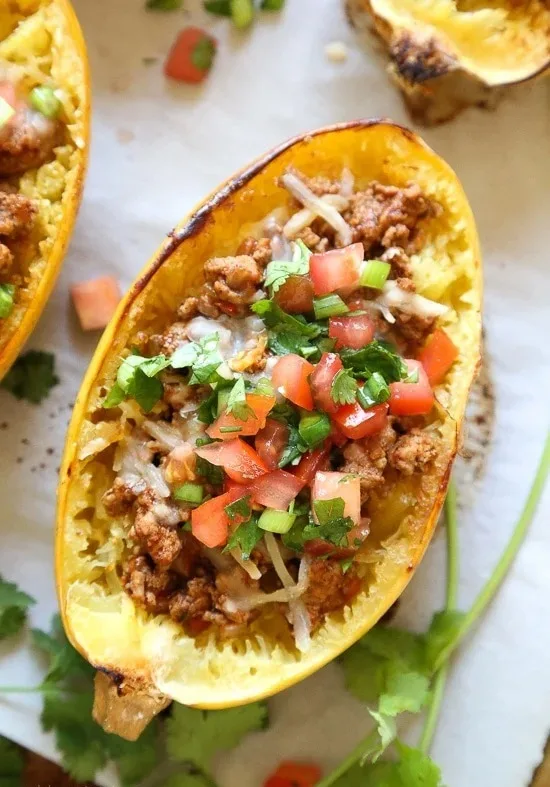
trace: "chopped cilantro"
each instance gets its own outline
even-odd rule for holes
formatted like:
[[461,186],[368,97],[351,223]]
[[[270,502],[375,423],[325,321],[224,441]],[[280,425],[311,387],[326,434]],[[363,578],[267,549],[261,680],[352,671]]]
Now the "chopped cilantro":
[[243,496],[232,503],[224,507],[224,509],[231,522],[235,524],[241,524],[250,519],[252,512],[250,501],[250,495],[246,496]]
[[231,5],[230,0],[203,0],[203,6],[206,11],[216,16],[231,17]]
[[302,241],[298,240],[293,246],[293,255],[292,260],[273,260],[267,265],[264,286],[271,287],[272,293],[276,293],[289,277],[295,275],[306,275],[309,271],[309,260],[311,253]]
[[349,558],[341,561],[340,565],[341,565],[343,575],[344,574],[346,574],[353,564],[353,558]]
[[33,598],[19,589],[16,584],[8,582],[0,576],[0,640],[15,635],[21,630],[25,623],[29,607],[36,602]]
[[5,738],[0,737],[0,787],[20,787],[23,783],[24,759],[21,751],[18,746]]
[[315,338],[321,334],[321,327],[314,322],[308,322],[300,315],[297,316],[288,314],[276,304],[273,300],[263,299],[253,304],[251,308],[263,321],[268,328],[281,330],[285,330],[310,338]]
[[263,377],[258,380],[255,388],[253,391],[256,395],[267,396],[274,396],[274,389],[272,384],[269,378]]
[[192,373],[188,383],[192,385],[209,383],[217,368],[222,364],[223,359],[218,349],[219,335],[214,333],[198,341],[183,345],[176,350],[170,360],[171,366],[176,369],[185,368],[191,368]]
[[226,411],[231,414],[236,418],[240,420],[245,421],[250,418],[256,418],[252,408],[246,403],[246,395],[245,380],[242,376],[238,378],[230,392],[227,400]]
[[200,422],[210,424],[216,420],[218,413],[218,390],[217,388],[212,391],[208,397],[202,400],[197,410],[197,417]]
[[356,350],[344,349],[340,355],[345,368],[350,369],[356,378],[367,377],[376,372],[380,373],[387,383],[400,381],[407,372],[406,366],[402,358],[387,344],[374,339],[364,349]]
[[347,369],[341,369],[335,376],[332,382],[331,389],[331,397],[334,402],[341,405],[353,404],[356,399],[358,386],[356,381],[352,374]]
[[174,10],[178,10],[183,7],[183,0],[146,0],[146,8],[152,10],[170,11]]
[[262,0],[260,6],[261,10],[270,11],[280,11],[284,7],[286,0]]
[[11,284],[6,283],[4,284],[0,284],[0,318],[6,318],[12,313],[14,302],[15,286]]
[[[288,442],[281,455],[278,466],[282,468],[292,463],[308,450],[308,445],[303,441],[298,427],[291,423],[287,423],[289,434]],[[280,418],[277,420],[285,420]]]
[[240,548],[244,560],[249,559],[252,551],[259,542],[264,537],[264,531],[258,527],[258,515],[249,517],[248,521],[241,523],[231,534],[223,551],[226,552],[236,548]]
[[38,404],[49,395],[51,389],[59,383],[59,379],[55,372],[55,356],[51,353],[43,351],[30,350],[17,359],[2,381],[1,387],[9,391],[18,399],[23,399],[33,403]]

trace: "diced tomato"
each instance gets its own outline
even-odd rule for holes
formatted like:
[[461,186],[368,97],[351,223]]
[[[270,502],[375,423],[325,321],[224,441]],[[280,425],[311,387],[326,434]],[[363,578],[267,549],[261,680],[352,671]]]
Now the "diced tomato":
[[313,311],[313,298],[314,294],[312,280],[307,276],[290,276],[279,289],[274,297],[277,304],[285,311],[292,314],[301,313],[305,313]]
[[278,469],[270,473],[264,475],[253,481],[251,485],[252,495],[255,501],[260,504],[269,508],[280,510],[286,510],[304,486],[304,482],[299,479],[293,474],[280,469]]
[[272,371],[272,385],[294,404],[309,411],[314,409],[313,401],[308,379],[315,367],[306,360],[294,353],[280,357]]
[[198,84],[206,78],[212,66],[217,47],[217,40],[201,29],[190,26],[182,30],[178,35],[169,53],[164,66],[164,72],[166,76],[175,80],[191,84]]
[[103,329],[108,324],[116,309],[121,298],[120,288],[117,280],[111,276],[105,276],[96,279],[80,282],[71,286],[70,290],[72,298],[82,329],[86,331]]
[[354,349],[361,349],[371,342],[374,338],[376,327],[374,322],[368,314],[351,315],[338,316],[329,318],[329,337],[336,339],[336,348],[347,347]]
[[190,636],[197,636],[203,632],[208,629],[211,624],[207,621],[200,617],[193,617],[185,620],[184,624],[186,630]]
[[192,534],[202,543],[211,548],[217,547],[226,543],[228,535],[229,518],[224,508],[235,500],[234,493],[228,492],[209,500],[192,510],[191,515],[191,522]]
[[239,483],[228,477],[224,478],[224,488],[225,492],[228,492],[240,494],[240,496],[245,496],[250,494],[250,490],[248,485]]
[[400,416],[415,415],[423,415],[430,412],[434,404],[435,398],[426,373],[421,363],[415,360],[405,359],[409,370],[409,374],[417,370],[419,378],[417,383],[399,382],[389,384],[390,392],[389,407],[391,414]]
[[313,283],[314,291],[316,296],[321,296],[333,293],[339,289],[359,286],[359,282],[361,270],[361,264],[364,259],[364,248],[362,243],[356,243],[344,248],[332,250],[321,254],[312,254],[309,261],[310,276]]
[[[206,434],[215,439],[228,440],[233,439],[237,436],[241,437],[254,435],[265,426],[267,415],[275,404],[275,397],[255,394],[246,394],[246,403],[252,412],[246,420],[242,420],[237,418],[232,414],[224,412],[206,430]],[[227,429],[232,429],[235,431],[224,431]]]
[[311,764],[306,764],[288,761],[280,764],[273,774],[268,777],[264,783],[263,787],[314,787],[322,777],[322,771],[318,766]]
[[283,452],[288,442],[289,431],[287,425],[272,418],[268,418],[264,427],[256,436],[255,443],[255,447],[261,459],[270,470],[275,470],[277,467]]
[[317,471],[312,488],[312,501],[325,500],[330,500],[336,498],[342,498],[345,504],[344,511],[344,515],[350,517],[357,525],[360,522],[361,514],[360,478],[339,472],[321,471]]
[[432,386],[436,385],[441,382],[458,356],[459,352],[458,349],[446,333],[440,329],[436,329],[421,352],[418,358],[425,370],[429,381]]
[[358,402],[352,403],[354,404],[341,406],[338,410],[332,417],[337,427],[343,435],[350,439],[360,439],[374,434],[381,430],[385,423],[388,410],[388,404],[386,403],[375,405],[366,410],[361,407]]
[[[16,112],[21,102],[18,98],[15,86],[11,81],[0,81],[0,97]],[[11,121],[14,117],[12,114]]]
[[342,447],[346,444],[348,440],[346,436],[341,432],[334,422],[331,422],[331,428],[330,439],[334,445],[338,447]]
[[329,440],[326,440],[323,446],[308,452],[303,455],[299,463],[292,472],[304,485],[309,484],[313,481],[318,470],[324,470],[328,465],[328,460],[330,453],[331,445]]
[[235,438],[229,441],[214,443],[195,449],[195,453],[215,465],[222,466],[227,475],[237,483],[244,484],[266,473],[268,469],[255,450],[243,440]]
[[335,353],[323,353],[310,378],[310,386],[314,401],[317,407],[326,412],[331,414],[337,412],[339,405],[332,399],[331,392],[331,388],[334,378],[339,371],[343,369],[343,365],[339,356]]

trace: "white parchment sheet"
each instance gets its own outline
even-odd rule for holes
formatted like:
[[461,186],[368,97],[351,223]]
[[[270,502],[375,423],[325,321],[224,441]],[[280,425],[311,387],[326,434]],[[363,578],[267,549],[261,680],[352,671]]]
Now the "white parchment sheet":
[[[0,391],[0,572],[39,599],[31,614],[32,624],[45,628],[56,607],[52,564],[55,485],[64,432],[79,384],[98,337],[80,333],[69,303],[68,284],[100,274],[115,273],[126,288],[169,229],[204,195],[243,164],[293,134],[328,123],[370,116],[387,116],[410,125],[398,96],[388,81],[374,44],[368,52],[356,48],[338,0],[288,0],[284,14],[263,18],[248,35],[237,36],[227,23],[203,16],[197,3],[186,2],[188,13],[147,14],[143,0],[75,0],[87,40],[93,73],[94,111],[91,165],[81,213],[60,281],[30,345],[55,352],[61,383],[40,407],[27,405]],[[495,114],[471,110],[450,124],[421,134],[457,170],[472,203],[481,235],[485,264],[487,342],[496,388],[495,437],[483,482],[472,509],[461,521],[461,605],[468,605],[493,567],[523,505],[549,424],[550,333],[550,84],[541,81],[501,105]],[[483,622],[454,661],[433,752],[449,787],[525,787],[538,760],[550,726],[550,495],[547,491],[526,543],[505,586]],[[257,787],[272,767],[284,757],[313,758],[326,768],[334,765],[357,743],[369,724],[363,707],[344,692],[338,668],[334,665],[270,701],[273,724],[268,731],[253,735],[220,762],[217,774],[222,787]],[[161,62],[175,35],[188,22],[209,25],[221,40],[217,63],[206,85],[197,89],[165,82]],[[420,629],[443,600],[444,539],[440,532],[406,594],[399,621]],[[29,695],[0,700],[0,732],[54,759],[54,744],[39,728],[40,698]],[[24,638],[0,650],[1,683],[30,685],[39,681],[39,665]],[[323,46],[336,39],[350,43],[349,59],[341,65],[328,62]],[[107,773],[104,784],[116,784]]]

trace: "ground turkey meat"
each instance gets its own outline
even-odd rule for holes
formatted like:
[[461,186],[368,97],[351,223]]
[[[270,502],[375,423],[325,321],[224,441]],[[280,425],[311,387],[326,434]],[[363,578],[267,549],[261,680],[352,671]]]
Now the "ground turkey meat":
[[12,266],[14,257],[12,244],[23,238],[31,232],[34,225],[37,213],[36,205],[28,198],[11,190],[0,190],[0,272],[7,272]]
[[168,614],[170,599],[176,587],[176,575],[166,571],[160,571],[154,567],[148,557],[142,555],[130,559],[123,578],[126,591],[134,601],[142,606],[149,612],[155,614]]
[[293,174],[311,190],[315,195],[320,196],[328,194],[340,194],[342,186],[341,183],[322,176],[317,176],[309,178],[302,173],[291,167],[287,168],[288,173]]
[[339,562],[328,559],[327,560],[313,560],[309,569],[309,586],[302,598],[306,606],[313,627],[317,626],[322,620],[325,615],[333,611],[341,610],[360,590],[361,584],[352,567],[345,575]]
[[372,182],[366,190],[353,195],[350,200],[350,207],[344,214],[345,219],[353,229],[353,242],[363,242],[366,254],[379,248],[401,247],[408,252],[414,251],[417,234],[417,225],[420,220],[432,214],[434,209],[429,200],[424,197],[418,184],[410,183],[404,188]]
[[176,559],[181,551],[182,545],[176,528],[180,519],[179,512],[175,509],[156,497],[152,490],[147,490],[138,497],[134,524],[130,535],[138,541],[150,555],[158,566],[167,567]]
[[23,103],[9,124],[4,125],[0,132],[0,178],[23,173],[30,169],[36,168],[51,158],[53,154],[53,149],[62,142],[62,127],[59,123],[49,120],[42,115],[29,109]]
[[360,474],[361,492],[362,503],[366,500],[371,490],[384,482],[384,471],[388,463],[388,453],[393,447],[398,438],[389,419],[383,429],[373,436],[351,442],[343,449],[345,462],[340,471],[346,473]]
[[[405,354],[411,356],[415,357],[420,345],[424,343],[428,336],[433,330],[436,318],[423,316],[418,314],[409,314],[396,307],[393,312],[396,321],[395,326],[399,332],[399,339],[404,339],[406,343]],[[399,287],[407,292],[415,292],[416,288],[412,280],[407,278],[398,278],[397,283]]]
[[263,268],[271,261],[272,257],[271,240],[267,237],[256,239],[248,236],[239,246],[237,250],[237,255],[244,255],[251,256],[258,265]]
[[399,438],[389,453],[389,461],[391,465],[404,475],[409,476],[416,472],[420,472],[424,470],[426,466],[436,458],[438,451],[438,442],[435,437],[420,429],[415,428],[410,432],[400,437]]
[[129,511],[136,498],[136,494],[128,487],[122,479],[117,477],[112,487],[106,491],[102,497],[102,503],[108,515],[114,517],[122,516]]

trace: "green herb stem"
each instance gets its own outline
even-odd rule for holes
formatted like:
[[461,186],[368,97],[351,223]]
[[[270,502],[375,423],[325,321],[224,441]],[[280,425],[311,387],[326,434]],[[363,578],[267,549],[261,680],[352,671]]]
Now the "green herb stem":
[[436,662],[436,669],[441,667],[447,660],[451,654],[460,644],[483,613],[496,594],[517,555],[525,537],[543,492],[550,469],[550,430],[547,435],[544,447],[530,491],[521,514],[510,539],[494,570],[475,600],[472,606],[465,616],[454,638],[442,652]]
[[[445,503],[447,546],[447,579],[446,588],[445,611],[451,611],[455,609],[457,604],[459,574],[459,553],[457,507],[457,496],[455,484],[451,480]],[[445,662],[436,674],[434,679],[431,696],[422,733],[418,747],[424,754],[428,753],[434,736],[445,689],[448,671],[448,666]]]

